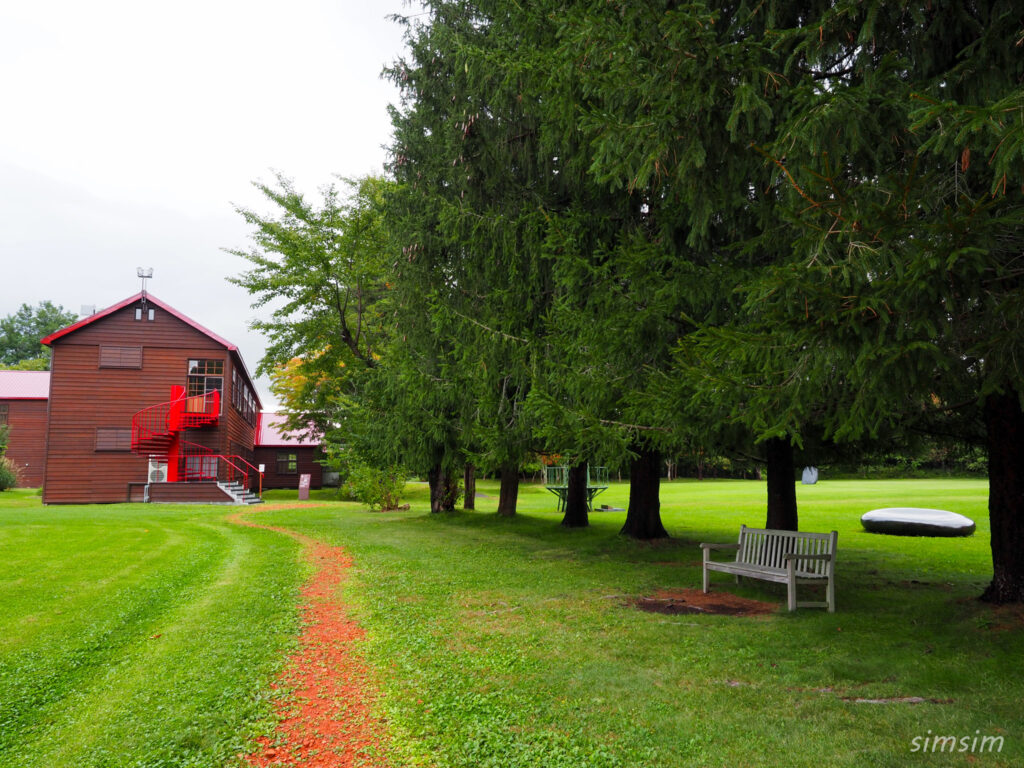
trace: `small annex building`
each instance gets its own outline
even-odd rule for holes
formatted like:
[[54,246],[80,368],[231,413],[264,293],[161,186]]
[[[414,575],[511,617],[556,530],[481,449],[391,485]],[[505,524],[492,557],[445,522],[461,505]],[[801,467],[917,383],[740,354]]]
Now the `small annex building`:
[[253,498],[244,489],[258,484],[254,448],[260,403],[250,375],[237,347],[151,294],[143,291],[41,339],[52,350],[43,488],[43,503],[112,503],[130,501],[199,502],[241,502]]
[[287,419],[283,413],[264,412],[259,415],[255,464],[264,466],[263,489],[298,489],[300,474],[310,474],[310,488],[319,489],[323,484],[323,475],[321,443],[312,430],[301,433],[288,430],[286,425]]
[[6,371],[0,371],[0,426],[6,425],[10,432],[5,456],[17,467],[19,487],[37,487],[43,484],[45,464],[45,447],[50,373],[46,371]]

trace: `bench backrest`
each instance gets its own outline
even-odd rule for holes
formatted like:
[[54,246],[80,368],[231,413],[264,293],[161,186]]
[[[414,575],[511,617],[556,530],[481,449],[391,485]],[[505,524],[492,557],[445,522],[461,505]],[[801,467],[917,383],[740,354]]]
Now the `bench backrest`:
[[[770,568],[785,569],[784,555],[790,553],[813,555],[826,554],[835,555],[837,532],[823,533],[813,533],[749,528],[744,525],[740,529],[736,562]],[[832,563],[824,560],[797,560],[796,573],[817,576],[826,576],[831,572]]]

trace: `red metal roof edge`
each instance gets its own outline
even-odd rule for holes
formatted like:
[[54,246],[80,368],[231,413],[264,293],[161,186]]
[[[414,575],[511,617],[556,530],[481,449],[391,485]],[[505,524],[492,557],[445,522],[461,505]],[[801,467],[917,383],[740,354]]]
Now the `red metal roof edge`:
[[[40,342],[45,345],[51,346],[53,342],[81,328],[107,316],[143,298],[144,293],[140,292],[118,303],[97,312],[45,337]],[[237,351],[237,346],[214,333],[186,315],[156,297],[148,291],[145,295],[147,301],[152,303],[202,333],[231,351]]]

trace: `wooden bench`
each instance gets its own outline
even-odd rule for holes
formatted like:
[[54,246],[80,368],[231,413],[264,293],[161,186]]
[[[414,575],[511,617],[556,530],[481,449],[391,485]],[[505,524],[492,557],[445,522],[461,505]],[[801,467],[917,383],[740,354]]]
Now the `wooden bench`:
[[[738,584],[742,576],[773,582],[787,584],[787,610],[792,611],[799,607],[826,607],[830,613],[835,611],[834,568],[837,533],[810,533],[779,530],[747,528],[744,524],[740,530],[738,544],[722,544],[700,543],[703,553],[703,593],[709,593],[709,570],[734,574]],[[822,582],[826,582],[826,602],[796,602],[796,586],[798,582]],[[736,550],[735,561],[715,561],[710,558],[711,550]]]

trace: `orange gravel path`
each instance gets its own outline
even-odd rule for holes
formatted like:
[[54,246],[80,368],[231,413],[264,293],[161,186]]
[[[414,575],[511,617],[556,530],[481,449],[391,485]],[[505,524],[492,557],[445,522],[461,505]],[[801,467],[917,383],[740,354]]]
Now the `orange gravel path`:
[[[339,587],[345,580],[352,561],[342,548],[332,547],[290,530],[250,522],[243,511],[228,518],[231,523],[275,531],[290,536],[304,545],[307,557],[315,567],[314,575],[302,591],[302,630],[297,651],[289,660],[278,684],[291,692],[287,698],[276,705],[279,721],[277,739],[261,738],[259,751],[244,757],[249,765],[258,767],[289,766],[296,768],[347,768],[351,766],[370,768],[387,768],[385,725],[371,713],[377,694],[365,666],[352,651],[352,647],[363,635],[363,631],[348,615],[337,595]],[[299,505],[271,505],[260,510],[288,508]]]

